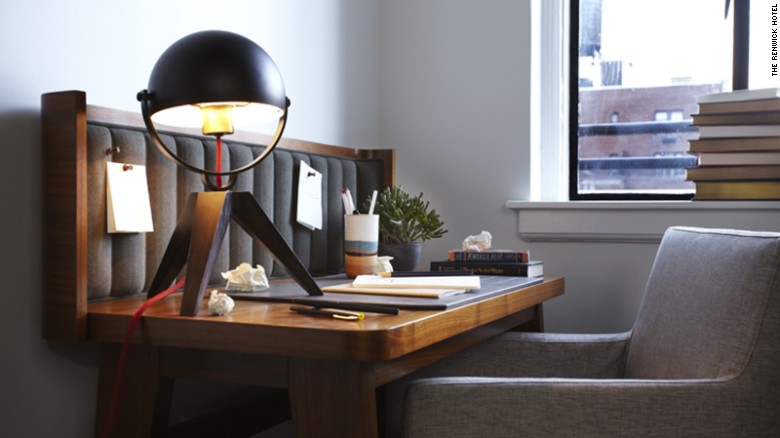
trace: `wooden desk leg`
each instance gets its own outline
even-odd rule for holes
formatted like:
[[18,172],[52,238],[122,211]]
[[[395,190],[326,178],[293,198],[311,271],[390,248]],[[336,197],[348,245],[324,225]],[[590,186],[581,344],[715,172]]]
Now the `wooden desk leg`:
[[533,319],[514,328],[510,331],[540,332],[544,332],[544,328],[543,307],[542,303],[535,305],[532,309],[534,314]]
[[372,365],[364,363],[291,358],[289,367],[289,392],[294,429],[296,437],[377,437],[376,389]]
[[[140,437],[161,436],[167,425],[174,383],[173,379],[161,377],[159,371],[159,349],[145,346],[132,346],[127,357],[118,407],[113,424],[111,437]],[[117,344],[101,344],[101,352],[96,417],[96,437],[102,437],[113,391],[116,372],[121,346]]]

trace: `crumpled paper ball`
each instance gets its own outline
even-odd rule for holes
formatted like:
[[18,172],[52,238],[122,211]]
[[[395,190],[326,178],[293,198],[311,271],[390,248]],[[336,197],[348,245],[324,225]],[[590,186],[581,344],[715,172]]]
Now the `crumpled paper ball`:
[[216,315],[221,316],[225,315],[231,312],[235,305],[234,301],[231,297],[224,293],[220,293],[216,289],[211,291],[210,297],[208,303],[208,308],[212,315]]
[[238,267],[230,271],[221,273],[222,277],[227,281],[226,286],[226,290],[244,292],[262,291],[268,288],[269,284],[264,269],[260,264],[253,269],[249,263],[241,263]]
[[376,272],[380,273],[385,272],[392,272],[393,268],[391,262],[393,258],[392,256],[378,256],[377,261]]
[[492,236],[490,232],[486,231],[482,231],[479,235],[471,235],[464,239],[462,246],[462,251],[483,251],[491,248],[492,242]]

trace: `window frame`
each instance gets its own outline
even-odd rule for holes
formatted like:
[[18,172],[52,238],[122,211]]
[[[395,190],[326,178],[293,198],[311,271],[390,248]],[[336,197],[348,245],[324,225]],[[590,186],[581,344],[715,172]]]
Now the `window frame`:
[[[579,193],[579,182],[578,178],[580,166],[579,153],[579,145],[580,131],[578,110],[579,104],[579,59],[580,37],[580,0],[570,0],[569,7],[569,48],[568,52],[569,76],[568,80],[569,92],[568,130],[569,142],[569,200],[575,201],[622,200],[628,201],[691,200],[694,194],[656,193]],[[749,64],[750,0],[726,0],[726,8],[732,8],[734,28],[732,74],[732,89],[748,89]]]

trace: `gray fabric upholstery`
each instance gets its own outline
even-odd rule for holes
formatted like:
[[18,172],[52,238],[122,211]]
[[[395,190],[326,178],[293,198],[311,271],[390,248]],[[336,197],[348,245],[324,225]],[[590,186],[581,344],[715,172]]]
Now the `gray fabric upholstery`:
[[[190,193],[205,190],[198,175],[177,166],[158,151],[144,131],[136,128],[88,123],[88,153],[88,298],[95,299],[143,293],[149,286],[175,226],[178,215]],[[349,187],[361,203],[374,189],[382,190],[383,167],[380,161],[351,159],[277,149],[256,167],[240,175],[233,190],[252,192],[263,210],[272,220],[306,267],[314,276],[343,272],[343,210],[340,193],[342,187]],[[106,234],[106,164],[108,160],[146,166],[155,232],[143,234]],[[233,268],[242,262],[263,265],[268,273],[276,276],[285,275],[284,270],[239,227],[231,224],[211,276],[211,283],[222,282],[220,272]],[[323,173],[323,230],[312,231],[296,223],[295,205],[299,164],[302,160]],[[162,135],[171,150],[187,161],[200,167],[213,167],[216,146],[213,140],[185,135]],[[265,146],[224,141],[223,168],[236,168],[255,159]],[[119,147],[120,153],[113,155],[105,154],[110,147]]]
[[712,378],[738,374],[746,365],[774,284],[777,280],[779,250],[776,235],[763,236],[738,232],[729,233],[687,229],[670,231],[669,236],[661,242],[637,319],[627,357],[626,376],[637,378]]
[[666,232],[658,251],[633,331],[625,334],[596,336],[538,335],[507,333],[490,342],[461,353],[387,388],[389,437],[399,434],[391,407],[400,404],[400,393],[405,390],[404,421],[406,437],[628,436],[759,437],[780,436],[780,275],[780,234],[675,227]]
[[630,333],[596,335],[508,332],[470,348],[458,355],[442,360],[435,365],[421,370],[385,387],[384,394],[386,401],[386,431],[388,436],[401,436],[403,428],[402,420],[403,396],[409,383],[430,377],[457,376],[514,378],[519,377],[531,377],[608,378],[616,378],[622,376]]

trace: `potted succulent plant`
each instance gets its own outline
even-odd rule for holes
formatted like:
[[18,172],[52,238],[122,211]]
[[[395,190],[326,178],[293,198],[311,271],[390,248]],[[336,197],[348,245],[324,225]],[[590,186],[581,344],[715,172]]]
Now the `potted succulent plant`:
[[[404,271],[414,270],[419,262],[421,254],[422,242],[427,240],[441,237],[447,232],[437,212],[431,208],[428,201],[423,200],[423,193],[413,197],[406,192],[399,185],[387,188],[378,195],[373,213],[379,215],[379,256],[393,256],[392,264],[395,270]],[[367,209],[370,200],[365,202]]]

